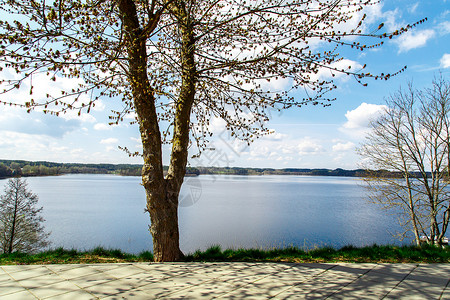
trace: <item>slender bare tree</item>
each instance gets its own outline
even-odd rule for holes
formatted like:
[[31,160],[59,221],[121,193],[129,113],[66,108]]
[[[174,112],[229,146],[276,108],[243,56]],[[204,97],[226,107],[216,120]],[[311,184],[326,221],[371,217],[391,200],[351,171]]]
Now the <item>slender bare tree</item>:
[[[364,85],[363,78],[387,79],[397,73],[372,75],[365,68],[355,69],[347,65],[338,51],[343,46],[359,51],[382,45],[380,38],[391,38],[408,30],[423,20],[390,33],[382,31],[383,23],[372,31],[365,30],[363,8],[378,2],[370,0],[265,0],[251,1],[229,0],[61,0],[47,1],[25,0],[0,1],[3,18],[0,22],[0,60],[5,71],[13,70],[15,74],[2,80],[3,93],[28,86],[31,98],[23,104],[12,100],[3,102],[58,115],[74,110],[80,114],[91,109],[99,98],[122,97],[123,110],[112,112],[112,122],[120,122],[126,113],[135,112],[143,146],[143,162],[142,180],[147,196],[147,209],[150,214],[155,260],[160,261],[179,260],[183,255],[179,247],[178,216],[178,197],[185,173],[189,146],[196,146],[200,152],[212,134],[208,128],[211,118],[224,119],[231,135],[248,142],[269,131],[263,126],[271,111],[303,106],[307,103],[328,105],[330,100],[323,95],[335,88],[334,80],[321,80],[318,71],[327,70],[334,76],[338,73],[348,74]],[[44,75],[55,82],[64,77],[73,78],[74,85],[39,100],[33,95],[32,79]],[[168,173],[164,177],[161,146],[169,142],[172,146]],[[285,90],[275,90],[269,83],[282,79],[290,87]],[[301,99],[294,98],[291,91],[302,88],[305,96]],[[351,19],[358,18],[352,28],[344,29]],[[369,38],[375,38],[374,44],[370,44]]]
[[440,76],[434,80],[432,88],[421,91],[415,90],[411,84],[406,92],[401,90],[387,99],[386,103],[387,107],[382,116],[371,123],[371,131],[359,152],[369,169],[382,169],[394,172],[400,176],[394,178],[379,176],[377,172],[372,172],[373,176],[366,178],[367,186],[371,192],[371,198],[374,202],[379,203],[386,209],[392,209],[401,215],[401,223],[407,231],[411,230],[414,234],[416,243],[420,246],[420,237],[424,235],[428,242],[441,245],[449,223],[450,200],[449,179],[449,143],[450,83]]
[[5,194],[0,196],[0,245],[2,253],[22,252],[23,253],[33,253],[49,245],[48,236],[50,234],[45,232],[44,227],[42,223],[45,221],[41,214],[43,207],[37,208],[38,196],[28,190],[26,181],[19,178],[9,179],[5,187]]

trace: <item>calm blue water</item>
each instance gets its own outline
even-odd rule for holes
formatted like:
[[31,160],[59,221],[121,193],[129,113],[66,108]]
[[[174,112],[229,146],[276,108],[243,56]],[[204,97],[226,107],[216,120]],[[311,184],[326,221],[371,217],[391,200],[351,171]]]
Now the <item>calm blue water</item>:
[[[357,246],[380,244],[400,244],[391,234],[399,230],[395,217],[368,203],[360,179],[339,177],[279,176],[228,176],[205,175],[186,178],[180,197],[181,201],[179,210],[180,240],[182,251],[189,252],[219,244],[224,248],[233,247],[266,247],[295,245],[308,248],[327,245],[338,247],[350,244]],[[27,178],[31,190],[39,196],[39,204],[44,207],[45,226],[51,233],[52,247],[73,247],[81,250],[101,246],[120,249],[135,253],[152,248],[151,236],[148,231],[149,218],[145,211],[145,194],[139,177],[126,177],[110,175],[66,175],[64,176]],[[0,187],[4,185],[7,180],[0,180]]]

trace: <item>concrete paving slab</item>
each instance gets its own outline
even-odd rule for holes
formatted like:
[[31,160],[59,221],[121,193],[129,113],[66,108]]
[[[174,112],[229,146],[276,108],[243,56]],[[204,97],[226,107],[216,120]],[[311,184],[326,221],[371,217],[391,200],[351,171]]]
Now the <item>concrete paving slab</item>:
[[120,280],[125,283],[134,287],[139,287],[159,282],[163,280],[172,277],[167,277],[163,278],[159,277],[154,277],[152,273],[146,272],[143,273],[135,274],[121,278]]
[[230,265],[219,265],[213,264],[215,265],[206,266],[202,268],[198,269],[192,270],[192,274],[199,274],[207,276],[213,278],[211,279],[217,278],[238,272],[236,269],[230,267]]
[[449,264],[433,264],[429,265],[425,264],[421,264],[410,274],[413,275],[426,276],[430,276],[446,278],[450,279],[450,268]]
[[18,292],[13,294],[3,295],[1,297],[2,300],[34,300],[39,299],[29,292],[25,290],[24,291]]
[[270,274],[249,274],[249,273],[242,275],[238,273],[240,272],[234,272],[220,277],[219,279],[225,282],[227,282],[234,285],[238,285],[240,286],[255,282],[264,278],[268,276],[270,276]]
[[396,286],[387,296],[388,299],[403,297],[409,297],[413,298],[415,297],[433,299],[439,299],[444,290],[447,285],[435,284],[430,284],[426,282],[405,279]]
[[56,296],[70,292],[76,291],[80,289],[79,287],[72,283],[67,281],[61,281],[63,282],[54,283],[54,284],[37,287],[35,287],[28,290],[35,295],[40,299],[44,299],[50,297]]
[[[192,285],[185,281],[177,281],[172,278],[161,280],[161,281],[149,284],[139,287],[139,289],[150,295],[154,298],[158,298],[165,297],[170,294],[171,294],[193,287]],[[195,286],[196,288],[201,289],[201,286]]]
[[37,277],[30,278],[22,280],[20,280],[20,285],[28,289],[42,287],[56,283],[61,282],[66,280],[56,274],[47,274],[49,275],[45,275]]
[[109,276],[103,273],[99,272],[99,273],[90,274],[83,276],[71,279],[70,281],[72,282],[81,288],[85,288],[100,284],[111,281],[117,280],[117,279],[111,276]]
[[361,275],[357,274],[357,273],[341,271],[340,270],[336,270],[333,268],[319,274],[314,278],[319,279],[326,281],[334,281],[334,282],[343,280],[346,281],[352,281],[361,276]]
[[381,282],[390,281],[394,281],[399,282],[401,281],[408,276],[409,273],[383,273],[377,272],[373,270],[370,270],[370,271],[362,275],[364,277],[368,279],[369,280]]
[[426,292],[418,290],[413,290],[406,288],[395,288],[393,291],[383,298],[384,299],[388,300],[389,299],[403,299],[420,300],[439,299],[441,295],[435,295],[437,294],[431,295],[426,293]]
[[157,299],[156,297],[138,289],[134,289],[136,290],[132,290],[124,292],[114,295],[103,298],[101,299],[110,300],[120,300],[127,299],[140,300],[144,300]]
[[86,264],[48,264],[44,266],[55,273],[58,273],[70,270],[82,268],[90,265]]
[[420,265],[418,264],[396,264],[380,263],[375,266],[372,270],[374,272],[391,275],[401,275],[408,274],[418,267]]
[[448,285],[441,295],[440,298],[441,299],[450,299],[450,286]]
[[328,269],[318,268],[311,268],[299,265],[292,265],[291,268],[278,272],[272,274],[269,276],[276,278],[280,280],[294,280],[294,281],[299,277],[303,278],[306,277],[314,277],[326,272],[327,270]]
[[1,276],[0,274],[0,286],[10,284],[15,281],[10,275],[6,274],[2,274]]
[[332,295],[332,298],[344,299],[349,298],[372,299],[381,299],[393,289],[400,282],[396,281],[389,281],[381,282],[369,280],[363,277],[361,277],[341,289]]
[[39,269],[42,268],[42,265],[4,265],[6,266],[1,266],[1,269],[5,271],[9,274],[16,272],[21,272],[27,270],[35,269]]
[[[264,294],[272,297],[292,288],[295,284],[298,284],[298,282],[284,281],[278,281],[274,280],[270,277],[266,277],[266,278],[254,282],[242,287],[242,289],[255,289]],[[239,291],[238,289],[237,292]]]
[[132,265],[123,265],[118,268],[102,271],[106,274],[114,277],[119,279],[124,277],[141,273],[146,272],[143,269]]
[[439,275],[437,276],[433,274],[424,274],[420,273],[420,275],[416,275],[416,273],[412,273],[406,277],[405,280],[413,280],[417,281],[424,282],[441,285],[446,286],[449,282],[449,277],[442,277]]
[[23,271],[14,272],[9,274],[12,278],[19,281],[22,280],[38,277],[46,275],[54,274],[53,272],[48,269],[44,266],[38,267],[40,268],[27,269]]
[[193,287],[173,293],[167,295],[172,299],[210,299],[215,298],[234,290],[238,288],[232,284],[228,283],[218,280],[214,280],[208,282],[201,285],[201,288]]
[[68,280],[92,274],[96,274],[101,273],[101,272],[93,268],[91,268],[87,266],[81,266],[77,268],[75,268],[56,270],[51,269],[62,278]]
[[165,278],[176,276],[180,276],[185,275],[191,273],[196,270],[200,270],[206,267],[204,264],[200,264],[200,266],[196,265],[178,264],[166,264],[168,263],[158,264],[154,263],[148,264],[136,264],[136,266],[150,274],[154,277]]
[[339,264],[332,268],[332,270],[337,271],[341,271],[347,273],[352,273],[360,275],[367,273],[374,268],[375,268],[376,264],[353,264],[350,263],[346,264]]
[[[117,263],[118,264],[113,263],[109,264],[92,264],[87,267],[92,268],[98,271],[103,272],[110,271],[121,267],[125,265],[123,264]],[[127,264],[126,265],[130,265],[128,264]]]
[[55,295],[51,297],[46,298],[44,299],[61,300],[91,300],[98,299],[98,298],[87,292],[83,290],[75,290],[77,291],[73,291],[62,294]]
[[272,298],[272,296],[267,294],[267,290],[260,290],[254,287],[251,287],[246,286],[242,287],[237,290],[222,295],[217,297],[219,299],[256,299],[254,300],[268,299]]
[[151,299],[155,298],[172,299],[210,299],[216,297],[223,299],[268,299],[272,297],[279,299],[322,299],[328,297],[332,299],[382,299],[385,295],[389,299],[450,299],[450,268],[448,264],[363,264],[335,263],[331,264],[259,263],[225,263],[144,263],[57,265],[13,266],[0,266],[0,299],[7,299],[122,299]]
[[200,288],[206,283],[214,279],[204,275],[190,275],[183,275],[185,276],[172,277],[154,282],[145,285],[140,287],[140,289],[153,295],[164,295],[180,291],[180,290],[192,287]]
[[23,287],[17,282],[13,282],[11,283],[6,285],[0,286],[0,297],[2,297],[2,298],[6,295],[24,291],[26,291],[27,290]]
[[284,282],[294,284],[298,284],[302,282],[306,281],[313,277],[319,275],[317,274],[313,275],[313,274],[302,273],[296,272],[298,273],[286,273],[288,274],[283,273],[279,273],[271,274],[264,278],[264,280],[269,280],[273,281]]
[[114,295],[132,290],[133,290],[133,286],[125,283],[125,282],[120,281],[120,279],[114,279],[116,280],[112,280],[104,282],[100,284],[95,285],[84,288],[85,291],[87,291],[93,295],[97,297],[101,298]]
[[315,269],[321,269],[325,270],[333,268],[337,266],[337,264],[323,263],[299,263],[295,265],[302,266],[304,266],[308,268]]
[[274,299],[324,299],[331,295],[335,292],[340,288],[341,288],[339,284],[333,283],[306,282],[306,283],[301,284],[284,291],[276,295]]

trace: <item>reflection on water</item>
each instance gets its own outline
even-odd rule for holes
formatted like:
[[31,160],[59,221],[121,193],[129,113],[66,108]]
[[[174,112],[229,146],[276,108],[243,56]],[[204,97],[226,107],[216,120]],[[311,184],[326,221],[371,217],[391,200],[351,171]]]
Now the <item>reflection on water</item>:
[[[349,244],[357,246],[374,244],[400,243],[389,233],[399,230],[395,217],[366,202],[360,180],[353,178],[333,177],[285,176],[228,176],[205,175],[186,178],[180,197],[179,217],[180,221],[180,240],[182,250],[188,252],[218,244],[224,247],[266,247],[295,245],[308,248],[327,245],[339,247]],[[47,230],[52,231],[53,247],[63,246],[67,248],[90,249],[98,245],[136,253],[153,248],[148,230],[149,219],[145,211],[145,194],[139,177],[125,177],[109,175],[64,175],[66,176],[28,178],[30,189],[39,195],[40,203],[44,208]],[[0,180],[0,186],[4,186],[5,180]]]

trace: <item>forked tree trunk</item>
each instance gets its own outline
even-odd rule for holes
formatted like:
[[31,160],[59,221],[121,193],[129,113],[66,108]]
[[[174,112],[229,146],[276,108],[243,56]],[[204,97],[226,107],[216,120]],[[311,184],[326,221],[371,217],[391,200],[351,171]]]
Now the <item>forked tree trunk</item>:
[[[178,217],[177,213],[178,205],[178,196],[181,185],[173,187],[163,175],[162,152],[162,144],[155,104],[155,96],[147,75],[147,53],[146,44],[147,36],[145,31],[140,26],[134,1],[130,0],[117,0],[125,33],[128,61],[128,77],[132,89],[135,111],[137,115],[143,148],[143,155],[144,163],[142,173],[142,182],[146,191],[147,203],[147,209],[150,215],[151,226],[150,231],[152,235],[155,261],[178,261],[182,256],[179,245]],[[152,23],[157,24],[159,16],[155,15]]]
[[181,76],[182,80],[179,97],[177,101],[173,124],[172,153],[168,173],[165,179],[163,174],[162,153],[162,143],[155,103],[154,91],[151,86],[147,74],[147,51],[146,44],[148,31],[156,26],[159,16],[154,14],[154,19],[147,22],[153,25],[145,29],[141,28],[137,15],[134,0],[118,0],[119,8],[124,29],[128,56],[128,77],[132,89],[135,111],[137,115],[143,147],[143,154],[144,164],[142,172],[142,182],[146,191],[147,203],[147,209],[150,215],[151,223],[150,231],[153,238],[154,259],[159,262],[180,260],[183,256],[179,246],[178,211],[178,198],[186,170],[188,151],[191,109],[194,101],[196,76],[194,57],[194,44],[193,31],[188,14],[183,5],[175,2],[171,3],[172,10],[180,16],[178,20],[182,35],[181,58]]

